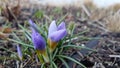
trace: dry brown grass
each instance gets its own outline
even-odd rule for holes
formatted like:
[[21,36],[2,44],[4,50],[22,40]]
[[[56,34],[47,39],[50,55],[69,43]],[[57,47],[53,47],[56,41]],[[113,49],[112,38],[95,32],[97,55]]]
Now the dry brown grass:
[[90,19],[96,21],[103,19],[113,13],[114,12],[109,9],[101,8],[102,9],[98,8],[94,10],[91,12],[91,14]]
[[110,9],[115,12],[119,10],[120,8],[120,3],[116,4],[115,4],[108,7],[108,9]]
[[[91,6],[91,5],[93,6],[93,3],[92,0],[75,0],[75,1],[71,2],[70,3],[66,1],[64,2],[64,0],[60,1],[60,2],[59,1],[57,2],[57,0],[55,1],[56,0],[50,1],[50,0],[20,0],[21,3],[21,6],[31,6],[31,5],[35,5],[36,6],[37,5],[38,6],[44,5],[44,6],[52,6],[52,7],[71,7],[72,6],[73,7],[74,6],[74,7],[81,7],[82,4],[89,5]],[[9,4],[9,5],[15,6],[16,5],[18,0],[0,0],[0,6],[5,6],[5,4]],[[59,3],[58,3],[59,2]]]
[[93,9],[97,8],[96,5],[91,1],[93,0],[85,0],[84,3],[84,5],[88,8],[92,10]]
[[30,5],[30,4],[29,0],[4,0],[0,0],[0,7],[4,7],[2,8],[6,7],[6,5],[12,6],[12,7],[17,5],[18,3],[18,1],[20,1],[20,6],[23,7],[29,7]]
[[120,32],[120,11],[119,11],[114,14],[110,16],[105,19],[106,23],[106,28],[112,32]]

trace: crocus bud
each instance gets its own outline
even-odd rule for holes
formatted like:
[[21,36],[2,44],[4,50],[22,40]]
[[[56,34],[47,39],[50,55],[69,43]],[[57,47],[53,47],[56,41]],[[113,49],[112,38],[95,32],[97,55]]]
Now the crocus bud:
[[17,45],[17,51],[19,59],[22,60],[23,58],[21,48],[20,49],[19,45]]
[[30,26],[37,31],[39,31],[36,24],[30,19],[29,22]]
[[37,31],[32,28],[32,34],[31,38],[32,36],[32,41],[35,49],[37,50],[44,51],[46,48],[46,44],[44,39]]
[[29,21],[31,25],[33,24],[32,28],[31,26],[32,32],[32,36],[31,34],[32,40],[32,44],[33,42],[34,47],[37,52],[38,57],[42,55],[44,59],[45,62],[49,62],[48,56],[46,52],[46,44],[45,39],[39,34],[41,33],[37,33],[39,32],[34,28],[36,28],[36,24],[31,21]]
[[67,35],[67,31],[65,25],[65,23],[63,21],[62,23],[58,25],[58,28],[55,21],[52,21],[52,22],[49,27],[48,38],[48,42],[50,49],[51,53],[56,47],[58,42]]

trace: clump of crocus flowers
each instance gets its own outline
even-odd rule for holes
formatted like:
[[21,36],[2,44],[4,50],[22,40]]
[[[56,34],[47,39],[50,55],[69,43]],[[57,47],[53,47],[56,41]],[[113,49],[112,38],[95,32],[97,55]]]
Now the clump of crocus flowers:
[[[57,46],[59,41],[64,38],[67,34],[67,30],[65,26],[65,23],[63,22],[61,22],[57,27],[56,22],[57,21],[52,21],[49,27],[48,32],[47,43],[45,40],[43,36],[42,37],[37,28],[37,25],[31,20],[29,20],[29,22],[31,26],[32,34],[31,33],[32,40],[33,46],[34,44],[34,49],[35,49],[39,59],[40,59],[41,62],[44,62],[49,63],[49,59],[47,51],[47,46],[50,53],[52,53],[55,49]],[[47,44],[49,45],[46,45]]]

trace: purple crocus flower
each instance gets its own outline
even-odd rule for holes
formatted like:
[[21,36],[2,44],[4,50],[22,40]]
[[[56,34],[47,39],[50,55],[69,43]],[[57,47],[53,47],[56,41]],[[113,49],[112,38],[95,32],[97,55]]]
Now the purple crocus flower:
[[31,20],[29,20],[29,23],[31,27],[32,31],[32,36],[31,34],[32,40],[32,44],[33,42],[34,48],[37,50],[41,50],[39,51],[45,50],[46,46],[45,40],[40,34],[37,29],[37,27],[35,23]]
[[[45,39],[41,36],[36,27],[37,27],[35,23],[33,22],[31,21],[33,20],[29,20],[30,26],[31,24],[32,33],[31,38],[32,36],[32,42],[36,51],[38,56],[40,57],[42,55],[44,59],[45,62],[49,62],[49,60],[48,56],[46,52],[46,44]],[[41,58],[40,59],[41,61]]]
[[45,50],[46,46],[45,39],[39,34],[41,33],[39,33],[34,29],[32,27],[32,34],[31,38],[32,36],[32,41],[35,49],[38,50],[43,51],[41,50]]
[[49,27],[48,37],[51,41],[56,42],[57,42],[66,36],[67,32],[65,25],[65,23],[63,21],[62,23],[58,25],[58,28],[55,21],[52,21],[52,22]]
[[22,52],[20,47],[19,46],[18,44],[17,46],[17,50],[18,56],[20,59],[21,61],[22,59]]
[[57,26],[55,21],[52,21],[52,22],[49,27],[48,38],[48,43],[50,48],[50,52],[53,52],[56,47],[58,42],[63,38],[66,36],[67,32],[65,25],[65,23],[63,22]]

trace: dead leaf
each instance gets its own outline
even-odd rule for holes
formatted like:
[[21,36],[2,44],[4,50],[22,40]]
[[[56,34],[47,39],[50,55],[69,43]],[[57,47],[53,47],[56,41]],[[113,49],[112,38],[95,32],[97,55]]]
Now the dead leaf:
[[6,17],[9,21],[11,21],[15,19],[17,19],[17,18],[20,14],[21,7],[20,6],[20,0],[18,0],[18,4],[17,5],[13,7],[11,5],[9,8],[9,5],[6,5],[5,9],[4,7],[1,13],[2,15]]
[[2,27],[4,28],[0,27],[0,31],[3,33],[11,33],[14,29],[7,27]]
[[72,14],[68,14],[65,18],[66,21],[69,22],[73,20],[74,20],[74,18]]
[[11,28],[4,28],[3,34],[4,33],[10,33],[14,30]]
[[0,34],[0,39],[7,39],[8,37],[8,35],[1,33]]

